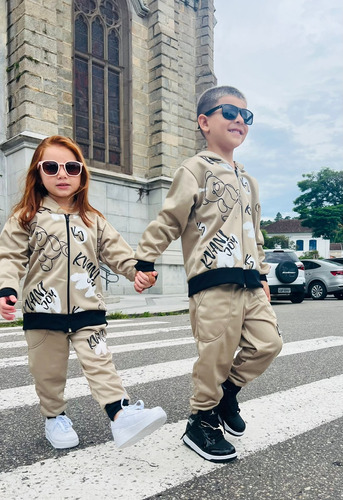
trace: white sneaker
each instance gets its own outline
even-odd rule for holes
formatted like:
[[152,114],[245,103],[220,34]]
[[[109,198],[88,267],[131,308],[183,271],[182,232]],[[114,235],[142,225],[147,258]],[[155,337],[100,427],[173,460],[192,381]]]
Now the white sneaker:
[[46,437],[53,447],[57,449],[62,449],[75,447],[79,444],[79,440],[78,436],[72,427],[72,422],[66,415],[60,415],[55,418],[47,418],[45,422],[45,429]]
[[141,439],[147,436],[162,426],[168,417],[161,407],[157,407],[150,409],[144,409],[144,401],[138,400],[134,405],[122,406],[122,410],[115,421],[111,421],[111,428],[115,445],[121,449],[133,445]]

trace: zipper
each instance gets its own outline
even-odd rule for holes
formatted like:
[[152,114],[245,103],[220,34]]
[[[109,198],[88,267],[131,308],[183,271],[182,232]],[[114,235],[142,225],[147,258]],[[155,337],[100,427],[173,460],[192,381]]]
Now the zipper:
[[238,168],[235,161],[234,162],[234,168],[235,174],[237,178],[238,179],[239,179]]
[[[237,180],[239,193],[241,193],[239,195],[241,198],[242,188],[241,190],[242,186],[240,180],[239,170],[237,166],[236,162],[234,162],[234,169]],[[241,202],[240,206],[241,214],[242,225],[243,227],[244,216],[244,212],[242,202]],[[241,233],[241,237],[242,247],[243,245],[244,235],[244,231],[242,226]],[[246,288],[246,284],[245,282],[243,288]],[[244,262],[243,264],[243,270],[244,268]]]
[[[67,235],[67,247],[68,251],[67,270],[67,307],[68,317],[70,314],[70,229],[69,218],[70,218],[69,214],[65,214],[66,223]],[[73,332],[72,331],[72,329],[69,325],[68,330],[69,333]]]

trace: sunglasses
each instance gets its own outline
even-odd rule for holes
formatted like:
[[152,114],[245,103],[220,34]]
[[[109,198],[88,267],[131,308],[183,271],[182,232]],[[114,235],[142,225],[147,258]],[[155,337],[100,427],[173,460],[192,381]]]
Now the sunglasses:
[[253,114],[249,109],[239,108],[233,105],[229,104],[222,104],[224,105],[219,105],[215,107],[204,113],[205,117],[210,115],[217,110],[221,108],[223,117],[228,120],[235,120],[239,113],[243,119],[244,123],[248,125],[252,125],[253,121]]
[[80,175],[82,170],[83,164],[78,161],[68,161],[64,163],[59,163],[55,161],[51,160],[46,160],[38,162],[38,168],[42,167],[41,168],[44,174],[48,176],[56,176],[59,172],[62,165],[63,165],[65,171],[68,176],[76,176]]

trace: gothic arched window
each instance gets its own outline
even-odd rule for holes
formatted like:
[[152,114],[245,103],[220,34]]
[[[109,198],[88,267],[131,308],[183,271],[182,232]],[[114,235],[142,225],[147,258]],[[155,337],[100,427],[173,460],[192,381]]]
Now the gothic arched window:
[[125,0],[74,0],[74,135],[90,165],[131,174],[130,141],[130,67],[129,63],[130,31],[128,7]]

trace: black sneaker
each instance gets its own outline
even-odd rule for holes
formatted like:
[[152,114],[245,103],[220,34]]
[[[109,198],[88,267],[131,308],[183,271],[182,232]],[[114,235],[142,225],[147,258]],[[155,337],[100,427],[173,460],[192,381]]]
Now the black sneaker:
[[221,400],[217,408],[219,421],[223,427],[225,431],[235,436],[243,436],[246,426],[245,422],[240,415],[240,411],[236,397],[237,394],[241,388],[235,385],[227,380],[222,386],[224,392]]
[[222,432],[219,427],[218,415],[212,410],[207,411],[200,411],[196,414],[193,414],[189,417],[185,433],[182,438],[185,444],[203,458],[212,462],[219,463],[229,462],[237,457],[236,451],[233,445],[227,441],[225,439]]

